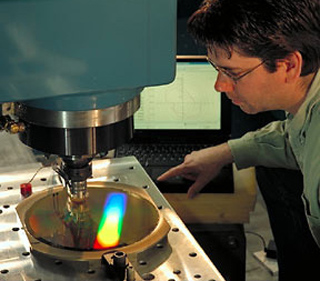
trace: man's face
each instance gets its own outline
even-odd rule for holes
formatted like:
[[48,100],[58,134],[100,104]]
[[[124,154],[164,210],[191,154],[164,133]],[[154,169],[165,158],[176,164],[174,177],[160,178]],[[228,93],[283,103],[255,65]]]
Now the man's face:
[[[234,104],[239,106],[243,111],[249,114],[254,114],[263,111],[281,109],[285,109],[285,97],[283,94],[286,90],[283,75],[277,71],[273,73],[268,72],[260,59],[241,56],[237,52],[233,52],[231,58],[229,58],[225,51],[220,49],[215,49],[215,52],[208,51],[208,59],[214,63],[220,70],[214,86],[217,91],[221,92],[225,92],[228,97]],[[238,77],[251,70],[252,71],[237,81],[234,81],[228,74],[234,77]]]

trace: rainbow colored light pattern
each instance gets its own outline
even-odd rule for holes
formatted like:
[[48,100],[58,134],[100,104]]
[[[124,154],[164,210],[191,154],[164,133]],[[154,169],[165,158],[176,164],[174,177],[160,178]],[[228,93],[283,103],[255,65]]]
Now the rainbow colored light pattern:
[[123,219],[126,211],[127,201],[127,194],[121,193],[113,192],[115,193],[110,193],[106,199],[103,210],[102,218],[101,218],[94,244],[93,248],[98,250],[103,249],[115,247],[119,245],[122,229],[123,223]]

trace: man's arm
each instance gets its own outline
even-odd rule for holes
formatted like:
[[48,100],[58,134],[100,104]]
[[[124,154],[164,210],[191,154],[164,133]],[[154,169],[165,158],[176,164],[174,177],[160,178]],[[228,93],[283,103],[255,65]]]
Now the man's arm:
[[[313,110],[312,115],[312,119],[307,129],[305,142],[303,162],[303,167],[302,171],[304,175],[304,195],[308,201],[307,207],[311,209],[306,211],[311,215],[318,218],[320,224],[320,126],[320,102],[319,105]],[[320,242],[320,232],[318,239]]]
[[238,169],[246,168],[252,166],[279,167],[293,169],[299,169],[297,162],[290,145],[286,131],[287,121],[275,121],[256,131],[248,133],[241,138],[228,141],[235,163]]
[[305,137],[306,135],[304,150],[303,162],[303,166],[302,170],[304,177],[304,188],[302,197],[304,201],[306,210],[307,219],[312,233],[320,248],[320,126],[319,128],[320,120],[320,102],[318,105],[314,107],[310,115],[311,121],[306,128]]
[[176,176],[182,176],[188,179],[195,181],[193,185],[189,188],[188,197],[192,198],[212,179],[219,173],[223,166],[235,162],[239,169],[260,165],[270,167],[284,167],[294,169],[299,169],[296,160],[292,152],[286,136],[285,121],[281,121],[271,123],[258,131],[249,133],[239,139],[231,140],[227,143],[193,152],[186,156],[183,163],[169,170],[158,178],[160,182]]

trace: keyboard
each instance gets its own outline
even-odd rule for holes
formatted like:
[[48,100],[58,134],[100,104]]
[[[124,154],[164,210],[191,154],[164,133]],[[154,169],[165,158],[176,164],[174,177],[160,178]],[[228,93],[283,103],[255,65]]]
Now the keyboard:
[[[185,156],[193,151],[195,151],[211,146],[208,144],[159,144],[151,143],[153,144],[139,143],[141,144],[132,143],[130,144],[125,144],[119,147],[116,151],[116,157],[135,156],[154,182],[155,182],[161,192],[168,193],[182,193],[186,192],[192,183],[192,181],[179,177],[172,178],[164,182],[158,182],[157,177],[171,168],[182,163]],[[220,174],[211,181],[202,191],[204,193],[234,193],[232,165],[228,165],[221,170]]]
[[136,157],[143,167],[155,166],[159,166],[172,167],[177,165],[183,162],[185,156],[193,151],[199,150],[210,146],[206,144],[125,144],[117,149],[117,157],[127,156],[131,155]]

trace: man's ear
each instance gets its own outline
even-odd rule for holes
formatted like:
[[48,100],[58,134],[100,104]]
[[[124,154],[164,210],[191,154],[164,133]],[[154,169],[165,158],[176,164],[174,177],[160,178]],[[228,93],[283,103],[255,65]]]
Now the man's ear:
[[287,56],[283,61],[285,69],[286,75],[286,81],[290,83],[291,82],[296,81],[300,76],[302,68],[303,61],[301,53],[297,51],[295,51]]

